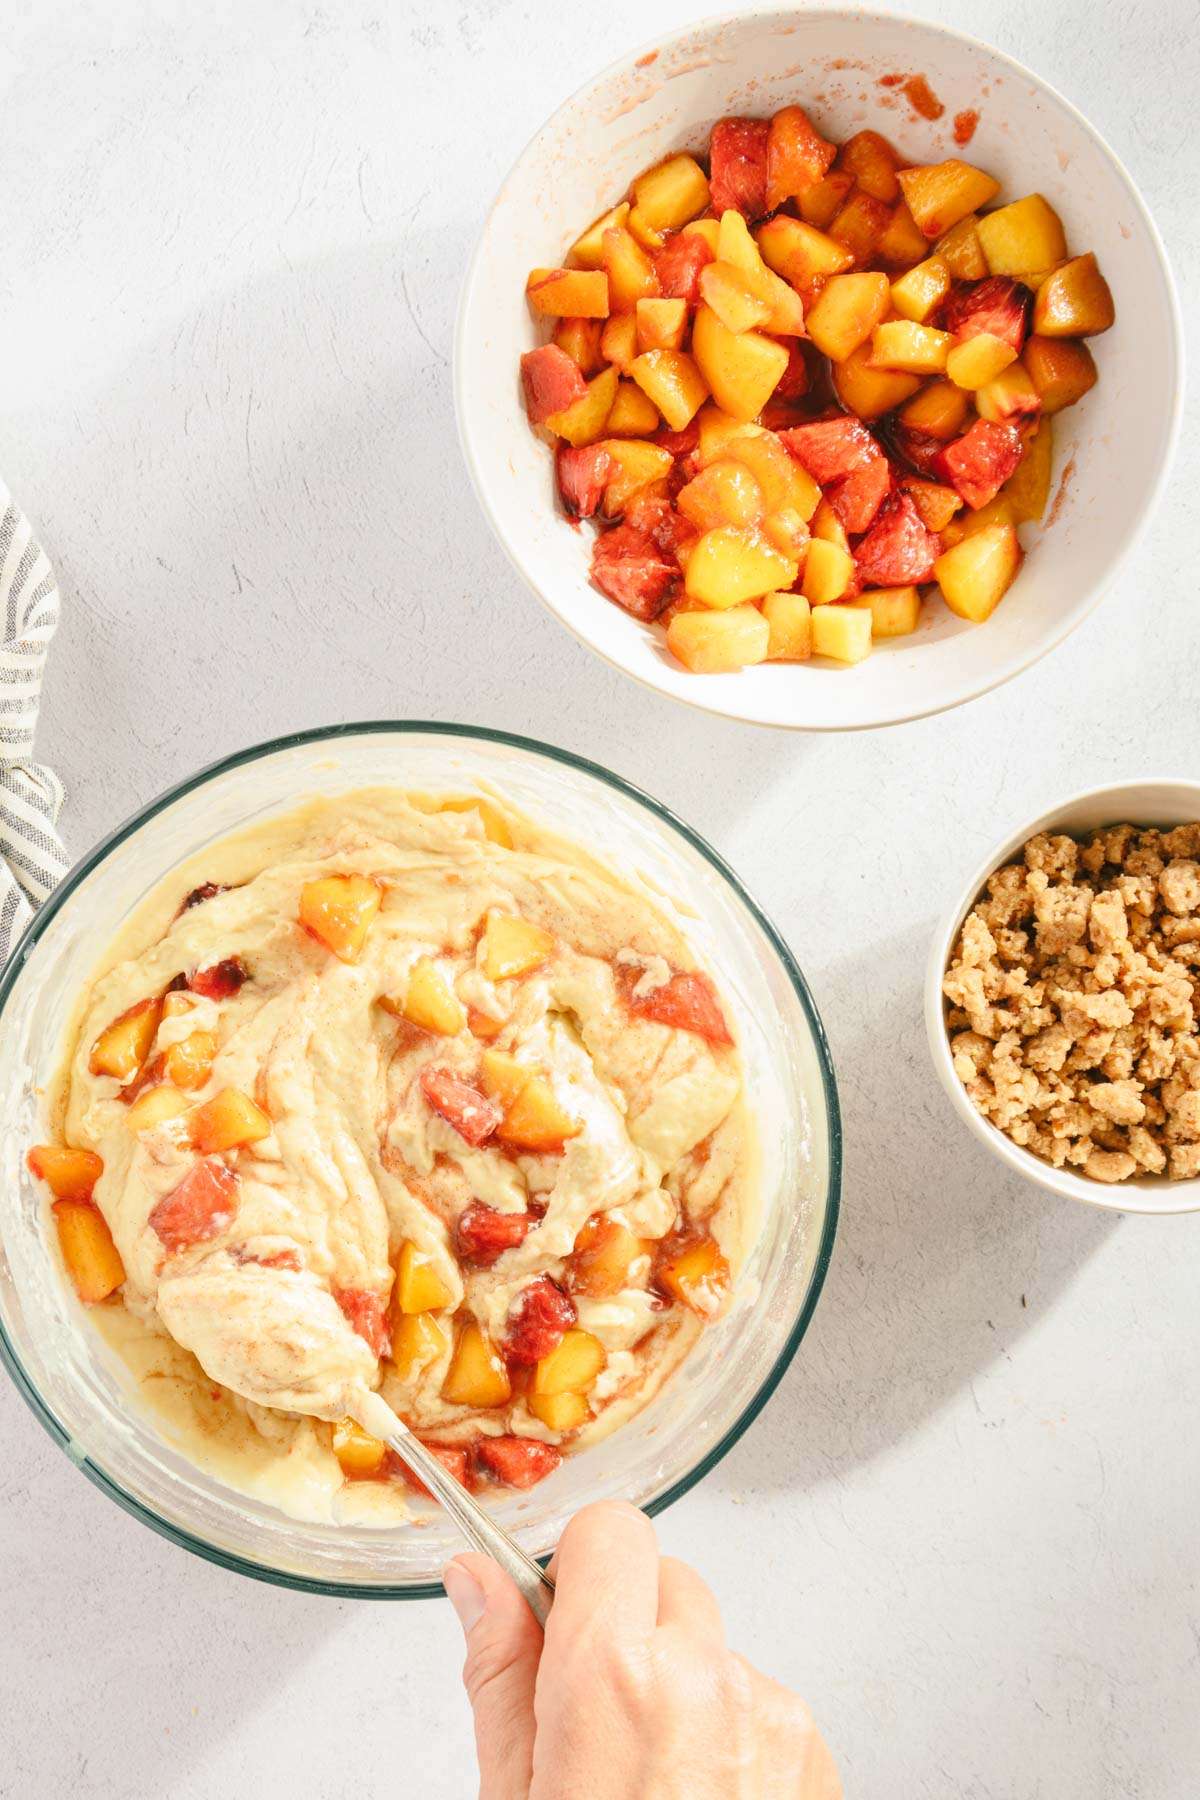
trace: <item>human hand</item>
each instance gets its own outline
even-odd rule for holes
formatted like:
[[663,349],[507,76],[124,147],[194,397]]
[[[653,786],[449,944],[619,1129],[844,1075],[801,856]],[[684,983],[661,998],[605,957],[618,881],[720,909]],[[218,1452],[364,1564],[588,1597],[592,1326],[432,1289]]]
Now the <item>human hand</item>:
[[474,1715],[482,1800],[773,1800],[841,1800],[842,1783],[805,1703],[727,1648],[717,1601],[695,1570],[659,1553],[649,1518],[622,1501],[589,1505],[568,1524],[551,1568],[558,1588],[544,1636],[511,1579],[482,1554],[460,1555],[445,1570],[446,1587],[466,1633],[468,1651],[464,1678]]

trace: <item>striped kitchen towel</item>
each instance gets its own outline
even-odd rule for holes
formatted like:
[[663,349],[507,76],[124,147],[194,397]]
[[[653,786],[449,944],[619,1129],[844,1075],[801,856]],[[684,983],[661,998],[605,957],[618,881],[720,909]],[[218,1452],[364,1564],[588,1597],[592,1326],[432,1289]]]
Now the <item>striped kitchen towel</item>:
[[36,911],[70,866],[55,826],[63,801],[63,787],[52,771],[32,760],[46,651],[58,623],[60,600],[55,575],[23,514],[0,481],[0,863],[0,966],[6,960]]

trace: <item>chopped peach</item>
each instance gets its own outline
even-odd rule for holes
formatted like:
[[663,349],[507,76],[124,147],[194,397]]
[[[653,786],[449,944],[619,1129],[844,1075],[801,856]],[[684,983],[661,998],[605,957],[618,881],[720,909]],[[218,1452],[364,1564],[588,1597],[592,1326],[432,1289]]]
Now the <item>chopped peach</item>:
[[845,360],[833,365],[832,374],[834,388],[843,407],[865,421],[871,422],[892,411],[917,392],[921,384],[921,376],[892,369],[882,369],[875,364],[872,341],[861,343]]
[[730,672],[766,660],[770,629],[763,615],[752,605],[735,605],[723,611],[681,611],[676,613],[667,628],[667,646],[684,666],[694,673],[719,673]]
[[612,313],[635,312],[637,299],[659,295],[659,283],[649,256],[627,228],[615,227],[603,232],[602,249],[609,301]]
[[238,1089],[226,1088],[190,1114],[189,1135],[194,1147],[203,1155],[215,1155],[263,1139],[270,1134],[272,1127],[270,1118],[248,1095]]
[[628,313],[614,314],[603,326],[601,337],[601,353],[605,360],[623,372],[627,370],[638,353],[636,304]]
[[1049,274],[1039,288],[1033,305],[1032,330],[1043,337],[1080,337],[1099,334],[1109,329],[1115,321],[1115,310],[1111,292],[1099,268],[1094,254],[1088,253],[1065,262]]
[[831,236],[812,225],[780,214],[762,226],[756,237],[765,265],[803,293],[805,286],[851,269],[854,260],[851,252]]
[[605,438],[603,444],[610,457],[613,467],[604,488],[603,509],[605,516],[611,518],[620,516],[637,493],[666,478],[673,465],[673,459],[669,450],[640,439]]
[[902,485],[912,498],[922,522],[928,531],[941,532],[964,504],[955,487],[917,477],[903,477]]
[[632,206],[626,221],[627,228],[640,247],[653,254],[664,247],[667,241],[666,234],[654,227],[643,213],[636,206]]
[[951,279],[948,267],[941,257],[934,255],[915,265],[891,284],[891,303],[896,312],[904,318],[917,323],[927,323],[949,292]]
[[30,1150],[26,1159],[29,1170],[37,1178],[45,1181],[56,1199],[83,1202],[90,1200],[95,1185],[103,1172],[102,1158],[90,1151],[58,1145],[41,1145]]
[[890,298],[889,284],[886,275],[877,271],[832,275],[806,316],[809,335],[820,351],[836,363],[842,361],[867,339],[886,313]]
[[633,380],[622,379],[618,383],[616,395],[605,428],[607,436],[645,438],[657,430],[661,422],[657,407]]
[[850,172],[859,188],[868,195],[879,201],[894,203],[900,192],[896,173],[901,160],[886,139],[875,130],[861,130],[847,139],[837,155],[836,168]]
[[762,533],[774,549],[787,560],[799,567],[807,552],[810,535],[806,522],[798,511],[791,507],[767,515],[763,518],[761,526]]
[[832,168],[822,179],[806,189],[797,202],[802,221],[823,231],[827,229],[843,206],[848,195],[855,185],[852,172]]
[[465,813],[474,812],[479,815],[485,839],[506,849],[513,849],[513,839],[505,816],[498,806],[484,796],[466,795],[440,799],[436,810],[442,812]]
[[569,255],[573,263],[585,268],[595,270],[603,268],[603,235],[605,231],[623,226],[627,220],[630,209],[629,202],[623,202],[599,217],[572,246]]
[[771,305],[744,271],[722,261],[714,261],[701,270],[699,280],[700,291],[703,301],[716,315],[726,329],[738,333],[764,325],[771,315]]
[[951,334],[911,321],[902,319],[878,324],[872,335],[871,361],[873,367],[922,374],[939,373],[945,369],[948,353],[953,343]]
[[138,1074],[147,1059],[160,1023],[162,1002],[156,997],[140,1001],[125,1011],[102,1032],[93,1045],[89,1059],[89,1070],[94,1075],[108,1075],[125,1084]]
[[104,1217],[94,1205],[83,1201],[59,1199],[52,1206],[60,1249],[66,1268],[81,1301],[92,1304],[106,1300],[125,1281],[125,1269]]
[[689,354],[681,350],[657,349],[640,354],[630,366],[630,374],[656,407],[671,430],[680,431],[688,424],[708,395],[709,388],[699,367]]
[[814,608],[831,604],[842,598],[852,586],[855,578],[855,563],[848,550],[827,539],[814,537],[809,547],[801,584],[801,593]]
[[588,383],[584,394],[563,410],[548,415],[544,422],[548,429],[571,445],[582,446],[594,443],[604,434],[608,417],[615,399],[619,377],[617,369],[609,367],[603,370]]
[[153,1129],[173,1118],[180,1117],[189,1111],[189,1102],[178,1088],[166,1084],[148,1088],[129,1107],[125,1117],[126,1128],[134,1134]]
[[467,1028],[476,1039],[490,1043],[499,1036],[505,1027],[505,1022],[473,1006],[467,1008]]
[[975,392],[975,404],[980,417],[995,422],[1021,424],[1023,420],[1035,417],[1042,411],[1042,401],[1023,362],[1016,360]]
[[677,153],[644,173],[633,183],[634,207],[652,228],[663,232],[677,230],[707,210],[710,197],[708,180],[698,163],[689,155]]
[[938,557],[934,572],[947,607],[958,616],[973,623],[981,623],[989,617],[1015,577],[1022,556],[1015,529],[1011,524],[998,523],[968,536]]
[[549,1396],[569,1392],[586,1393],[604,1367],[607,1359],[603,1346],[595,1336],[585,1330],[576,1327],[567,1330],[555,1348],[535,1364],[531,1388],[534,1394]]
[[1095,362],[1087,346],[1075,340],[1050,338],[1035,334],[1026,341],[1023,356],[1024,365],[1041,400],[1043,413],[1052,414],[1074,404],[1095,385],[1098,378]]
[[682,345],[686,331],[688,310],[686,301],[679,298],[650,297],[638,299],[635,309],[635,320],[638,352],[660,349],[678,350]]
[[681,489],[676,499],[677,509],[702,533],[721,525],[747,525],[762,517],[764,509],[762,489],[750,470],[733,458],[722,458],[705,468]]
[[387,1448],[383,1441],[368,1434],[352,1419],[344,1419],[333,1426],[332,1448],[344,1475],[350,1479],[368,1479],[382,1475],[387,1457]]
[[562,318],[556,326],[551,340],[573,360],[583,376],[588,377],[602,369],[604,359],[601,348],[602,324],[600,320],[588,319]]
[[401,1313],[395,1320],[392,1333],[391,1360],[400,1378],[411,1382],[426,1368],[444,1354],[448,1343],[448,1332],[430,1310],[413,1313]]
[[935,242],[934,252],[945,264],[954,280],[973,281],[982,279],[988,275],[988,267],[978,235],[978,218],[972,211]]
[[906,635],[916,630],[920,618],[921,596],[918,587],[907,586],[873,589],[847,603],[849,607],[868,612],[871,619],[871,642]]
[[777,514],[790,510],[794,511],[805,521],[812,517],[820,500],[820,488],[799,462],[791,456],[778,437],[771,432],[759,432],[752,435],[736,435],[727,443],[726,454],[728,459],[741,464],[753,474],[762,494],[764,511],[768,514]]
[[887,206],[862,191],[853,191],[829,227],[829,235],[852,255],[855,264],[861,267],[869,264],[878,257],[883,237],[892,220]]
[[1017,352],[1011,343],[988,332],[982,332],[962,342],[954,344],[947,356],[945,365],[947,376],[957,386],[969,392],[984,387],[1016,360]]
[[1008,502],[1015,522],[1042,520],[1049,497],[1053,454],[1053,428],[1051,418],[1045,417],[1040,422],[1036,432],[1030,440],[1020,463],[1001,491]]
[[788,351],[783,345],[753,330],[735,334],[727,329],[708,306],[699,306],[693,325],[692,352],[701,373],[720,409],[739,420],[754,420],[776,387],[788,364]]
[[802,595],[789,592],[774,592],[766,595],[762,603],[762,615],[768,626],[768,643],[766,661],[807,661],[812,653],[811,603]]
[[410,971],[406,994],[400,1010],[401,1016],[421,1029],[439,1035],[454,1036],[463,1029],[465,1022],[464,1010],[446,979],[431,958],[424,957],[417,960]]
[[525,1150],[536,1154],[559,1153],[567,1141],[579,1135],[582,1130],[582,1122],[567,1112],[559,1102],[550,1082],[543,1076],[533,1075],[525,1084],[516,1098],[507,1109],[496,1133],[497,1138],[511,1148]]
[[756,423],[733,418],[710,401],[701,410],[696,418],[697,434],[696,453],[701,469],[724,456],[730,441],[744,437],[765,436],[763,428]]
[[442,1397],[453,1404],[482,1409],[497,1407],[507,1403],[512,1393],[511,1382],[504,1361],[474,1321],[463,1324],[459,1332],[442,1389]]
[[835,156],[835,147],[817,133],[806,113],[798,106],[792,105],[779,110],[771,119],[767,139],[765,210],[774,211],[787,199],[798,199],[823,178]]
[[488,1049],[482,1053],[480,1079],[484,1092],[498,1101],[504,1109],[511,1107],[537,1071],[505,1052]]
[[447,1307],[452,1299],[452,1294],[434,1267],[431,1258],[410,1240],[406,1240],[401,1249],[396,1267],[395,1303],[400,1313],[415,1314]]
[[917,225],[904,201],[900,200],[895,206],[890,219],[878,238],[877,249],[878,258],[888,267],[906,269],[920,262],[927,248],[927,241]]
[[[706,1236],[682,1244],[670,1252],[658,1268],[658,1279],[673,1299],[703,1315],[711,1314],[718,1308],[730,1282],[730,1266],[713,1238]],[[843,617],[861,624],[862,616],[840,609]]]
[[511,979],[528,973],[548,960],[555,948],[555,939],[549,932],[515,915],[492,911],[488,915],[481,945],[483,974],[491,981]]
[[527,297],[534,313],[543,316],[589,318],[606,318],[610,312],[608,276],[602,271],[555,269],[538,269],[531,273],[527,287]]
[[994,198],[999,191],[999,183],[991,176],[955,157],[938,164],[918,166],[900,170],[897,177],[910,213],[926,238],[939,238],[958,222]]
[[542,1394],[531,1391],[526,1398],[526,1403],[531,1414],[549,1429],[563,1435],[575,1430],[586,1421],[590,1414],[590,1408],[583,1394],[571,1391],[553,1394]]
[[164,1054],[164,1071],[166,1078],[178,1088],[188,1090],[202,1087],[209,1078],[218,1048],[216,1036],[212,1032],[199,1031],[168,1047]]
[[849,543],[845,527],[838,515],[827,500],[822,499],[810,521],[811,536],[833,543],[843,550],[849,552]]
[[1065,234],[1059,217],[1042,195],[1034,193],[981,217],[977,226],[978,236],[990,274],[1014,276],[1052,268],[1067,255]]
[[379,883],[358,873],[323,877],[305,884],[300,891],[299,922],[343,962],[352,963],[361,955],[370,926],[379,910],[383,895]]
[[724,526],[706,532],[692,550],[685,574],[685,591],[711,608],[733,607],[778,588],[789,588],[796,578],[797,565],[783,557],[763,537],[743,528]]
[[814,605],[812,614],[813,653],[847,664],[853,664],[864,660],[871,650],[872,622],[870,612],[857,611],[851,605]]
[[969,397],[964,391],[949,380],[937,380],[926,385],[902,407],[899,416],[901,424],[910,430],[947,442],[959,435],[966,421],[970,405]]
[[587,1220],[577,1236],[569,1264],[571,1291],[593,1298],[610,1298],[629,1284],[632,1264],[647,1252],[646,1242],[608,1214],[596,1213]]

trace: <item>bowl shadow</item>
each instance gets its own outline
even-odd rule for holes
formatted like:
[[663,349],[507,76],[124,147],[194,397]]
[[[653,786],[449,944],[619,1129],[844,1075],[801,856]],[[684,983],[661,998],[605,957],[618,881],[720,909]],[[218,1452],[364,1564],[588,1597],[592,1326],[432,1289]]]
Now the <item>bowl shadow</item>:
[[[922,976],[932,924],[873,945],[817,974],[814,985],[831,1040],[843,1111],[845,1163],[839,1232],[822,1299],[796,1359],[762,1417],[720,1467],[715,1478],[730,1489],[801,1489],[840,1479],[910,1435],[1015,1344],[1116,1227],[1121,1215],[1072,1204],[1015,1177],[964,1129],[932,1074],[922,1016]],[[881,969],[903,972],[881,1003],[876,1000]]]

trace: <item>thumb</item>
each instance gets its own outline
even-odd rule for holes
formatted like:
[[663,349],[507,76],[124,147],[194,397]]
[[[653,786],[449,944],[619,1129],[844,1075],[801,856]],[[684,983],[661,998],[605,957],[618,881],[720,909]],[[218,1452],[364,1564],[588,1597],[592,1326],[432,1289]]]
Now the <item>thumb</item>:
[[513,1581],[489,1557],[471,1552],[454,1559],[442,1573],[446,1591],[464,1629],[467,1647],[464,1681],[473,1712],[480,1777],[480,1800],[526,1800],[531,1782],[534,1735],[534,1692],[542,1644],[542,1631]]

